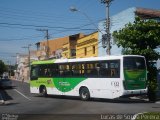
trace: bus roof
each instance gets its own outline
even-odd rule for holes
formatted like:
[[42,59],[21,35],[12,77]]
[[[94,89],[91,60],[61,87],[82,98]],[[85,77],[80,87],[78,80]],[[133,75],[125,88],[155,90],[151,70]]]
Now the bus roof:
[[144,57],[140,55],[118,55],[114,56],[110,55],[112,56],[108,56],[96,57],[83,58],[69,59],[57,59],[43,60],[34,61],[33,60],[32,65],[37,64],[46,64],[59,63],[74,62],[79,62],[92,61],[107,60],[122,59],[124,57],[133,57],[131,56],[138,57]]

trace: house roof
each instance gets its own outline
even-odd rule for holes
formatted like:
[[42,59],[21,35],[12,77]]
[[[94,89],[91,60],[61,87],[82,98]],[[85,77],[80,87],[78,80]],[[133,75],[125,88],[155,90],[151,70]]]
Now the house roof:
[[137,8],[135,12],[135,14],[141,18],[146,19],[159,18],[160,18],[160,10],[156,10],[143,8]]

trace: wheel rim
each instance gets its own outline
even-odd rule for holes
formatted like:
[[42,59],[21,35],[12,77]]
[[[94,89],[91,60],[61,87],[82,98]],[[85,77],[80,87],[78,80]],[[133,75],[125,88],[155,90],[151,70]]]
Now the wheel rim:
[[41,94],[43,95],[41,96],[46,96],[47,93],[45,88],[43,88]]
[[45,88],[43,88],[42,93],[45,94],[46,92]]
[[87,98],[88,95],[87,92],[82,92],[82,98],[85,98],[83,99]]

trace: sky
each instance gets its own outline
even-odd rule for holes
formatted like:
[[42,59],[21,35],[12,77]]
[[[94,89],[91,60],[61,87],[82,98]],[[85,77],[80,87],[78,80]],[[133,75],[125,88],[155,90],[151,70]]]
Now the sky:
[[[32,44],[31,50],[35,50],[35,43],[39,42],[43,40],[45,36],[45,32],[39,31],[37,29],[48,29],[50,38],[51,39],[62,37],[74,34],[81,33],[88,34],[96,31],[96,29],[92,22],[96,25],[102,20],[106,19],[106,9],[105,5],[101,3],[101,0],[0,0],[0,59],[5,61],[10,61],[11,64],[15,64],[15,59],[16,53],[27,53],[27,49],[21,47],[28,46],[28,44]],[[113,0],[110,9],[110,16],[114,15],[122,11],[131,7],[140,7],[145,8],[156,9],[160,10],[160,0]],[[82,12],[72,12],[71,12],[69,8],[73,6]],[[81,13],[85,13],[90,19],[90,20]]]

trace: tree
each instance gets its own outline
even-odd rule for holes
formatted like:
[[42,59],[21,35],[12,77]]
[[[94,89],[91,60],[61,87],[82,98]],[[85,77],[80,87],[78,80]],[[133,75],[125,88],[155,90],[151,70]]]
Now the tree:
[[123,47],[122,54],[126,54],[141,55],[145,56],[148,70],[149,72],[148,76],[149,84],[152,88],[153,89],[155,89],[156,75],[156,71],[154,67],[150,64],[154,61],[159,59],[157,58],[160,58],[160,54],[159,52],[155,50],[160,44],[160,23],[154,20],[142,20],[138,17],[136,17],[135,22],[126,24],[124,28],[118,31],[114,31],[113,34],[114,40],[115,42],[118,46],[119,48],[121,45],[122,49]]
[[7,68],[3,61],[1,59],[0,62],[0,75],[4,74],[2,73],[4,72],[8,69]]
[[147,61],[147,66],[149,62],[150,61],[157,60],[160,56],[159,52],[155,51],[155,50],[160,43],[160,24],[157,22],[153,20],[141,20],[141,19],[137,17],[134,23],[130,23],[124,26],[126,27],[118,31],[114,31],[113,34],[114,39],[116,44],[123,47],[123,49],[122,53],[125,54],[139,54],[145,56]]

